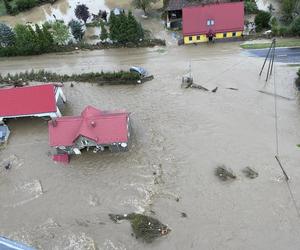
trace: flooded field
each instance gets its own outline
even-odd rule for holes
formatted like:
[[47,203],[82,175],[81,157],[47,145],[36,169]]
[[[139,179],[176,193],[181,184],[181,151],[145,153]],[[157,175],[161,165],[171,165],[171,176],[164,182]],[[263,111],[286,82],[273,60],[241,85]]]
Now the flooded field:
[[[48,145],[47,123],[39,119],[27,119],[11,120],[8,124],[12,132],[7,148],[0,150],[0,234],[29,244],[39,249],[51,250],[70,249],[299,249],[299,219],[280,169],[275,160],[274,98],[256,90],[272,91],[273,81],[265,85],[264,78],[258,79],[258,72],[264,59],[249,57],[241,53],[238,44],[223,44],[145,49],[130,49],[54,54],[33,57],[4,59],[0,63],[0,73],[4,74],[33,69],[45,69],[60,73],[65,73],[127,69],[132,65],[141,65],[154,75],[155,79],[142,85],[130,86],[100,86],[77,82],[72,89],[69,83],[65,83],[64,91],[69,101],[64,115],[79,114],[86,105],[90,104],[101,109],[125,109],[131,112],[133,124],[133,144],[129,153],[115,154],[110,153],[96,154],[87,151],[79,157],[73,157],[70,165],[64,166],[52,162]],[[300,202],[299,147],[300,105],[293,82],[297,68],[277,63],[275,70],[279,94],[293,100],[278,99],[280,156],[283,164],[291,179],[290,185],[298,206]],[[142,212],[156,217],[172,229],[171,233],[149,245],[132,237],[129,223],[114,224],[108,217],[109,213],[125,213]],[[195,82],[203,85],[209,89],[219,87],[216,93],[180,88],[182,74],[187,73],[190,59]],[[231,182],[222,182],[213,174],[218,164],[224,164],[235,172],[237,179]],[[245,177],[241,170],[247,166],[255,168],[259,174],[258,178],[252,180]],[[8,161],[12,162],[12,168],[6,171],[2,165]],[[238,91],[227,89],[236,87]],[[187,218],[180,216],[184,212]]]
[[[31,10],[23,12],[15,16],[0,16],[0,22],[4,22],[9,24],[14,25],[18,23],[42,23],[46,21],[53,21],[56,19],[63,19],[67,23],[72,19],[76,18],[74,12],[75,9],[78,4],[84,4],[88,7],[91,14],[98,14],[99,10],[104,10],[109,11],[110,9],[117,8],[131,9],[131,0],[96,0],[98,1],[90,0],[81,1],[73,0],[59,0],[53,4],[47,4],[37,7],[36,7]],[[161,7],[161,0],[154,7]]]

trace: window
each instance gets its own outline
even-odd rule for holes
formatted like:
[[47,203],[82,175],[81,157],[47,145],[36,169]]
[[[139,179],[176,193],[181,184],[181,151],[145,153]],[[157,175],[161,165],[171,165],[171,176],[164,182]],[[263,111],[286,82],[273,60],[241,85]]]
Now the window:
[[189,40],[190,41],[192,41],[192,37],[190,35]]
[[199,40],[200,40],[200,36],[198,35],[196,39]]
[[233,32],[232,35],[234,38],[236,36],[236,32]]
[[223,33],[223,38],[226,38],[227,37],[227,33]]
[[207,26],[213,26],[215,23],[216,22],[212,19],[208,19],[207,22]]

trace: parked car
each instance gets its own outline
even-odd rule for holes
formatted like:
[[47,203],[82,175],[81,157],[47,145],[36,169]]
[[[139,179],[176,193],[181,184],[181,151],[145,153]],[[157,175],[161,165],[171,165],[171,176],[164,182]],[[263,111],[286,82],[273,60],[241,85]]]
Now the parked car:
[[141,80],[140,78],[140,83],[151,80],[154,78],[152,74],[151,76],[144,68],[136,66],[133,66],[130,68],[130,72],[135,73],[136,73],[140,76]]

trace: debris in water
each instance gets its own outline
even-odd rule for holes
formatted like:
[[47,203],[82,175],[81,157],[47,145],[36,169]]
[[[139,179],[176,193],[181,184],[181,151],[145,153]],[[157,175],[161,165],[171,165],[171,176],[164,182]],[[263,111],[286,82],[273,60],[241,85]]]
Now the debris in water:
[[218,89],[218,87],[214,88],[211,92],[215,93]]
[[70,87],[74,87],[74,84],[72,83],[71,82]]
[[190,88],[194,88],[199,89],[205,91],[210,91],[208,89],[198,84],[193,83],[193,84],[190,85]]
[[178,196],[175,200],[177,201],[175,202],[180,202],[178,201],[180,200]]
[[187,214],[183,212],[181,212],[181,216],[182,218],[186,218],[187,216]]
[[222,181],[226,181],[230,179],[230,178],[232,179],[236,179],[236,176],[231,169],[227,169],[224,165],[217,167],[215,171],[215,175],[219,177]]
[[257,172],[251,168],[250,167],[246,167],[246,168],[242,170],[243,172],[246,176],[247,177],[251,179],[257,178],[258,176],[258,172]]
[[7,170],[11,169],[11,163],[9,162],[7,162],[4,166],[5,169]]
[[226,89],[238,91],[238,89],[236,88],[228,87],[230,88],[226,88]]
[[114,214],[109,214],[110,219],[117,223],[121,220],[129,220],[135,237],[138,239],[138,238],[142,238],[145,242],[150,243],[157,238],[168,234],[171,230],[171,229],[166,226],[156,219],[152,217],[141,214],[131,213],[129,214],[120,215]]

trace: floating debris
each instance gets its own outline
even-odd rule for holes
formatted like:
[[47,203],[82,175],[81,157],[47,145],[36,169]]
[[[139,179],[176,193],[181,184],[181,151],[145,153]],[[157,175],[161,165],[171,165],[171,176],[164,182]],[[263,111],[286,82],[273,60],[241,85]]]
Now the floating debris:
[[231,169],[227,169],[224,165],[217,167],[215,171],[215,175],[221,179],[222,181],[226,181],[230,179],[236,179],[236,176]]
[[181,216],[182,218],[186,218],[187,216],[188,215],[184,212],[181,212]]
[[258,176],[258,172],[257,172],[251,168],[250,167],[247,167],[241,171],[247,176],[245,177],[247,177],[251,179],[257,178]]
[[115,214],[109,214],[110,219],[117,223],[121,220],[129,220],[135,237],[138,239],[138,238],[142,238],[145,242],[150,243],[157,238],[168,234],[171,230],[167,226],[163,224],[158,220],[152,217],[141,214],[134,213],[130,213],[130,214],[119,215]]
[[199,89],[205,91],[210,91],[208,89],[198,84],[193,83],[193,84],[190,85],[190,89],[191,88]]
[[210,91],[214,93],[217,92],[218,88],[217,86],[216,88],[215,88],[212,90]]
[[12,163],[8,162],[6,164],[5,162],[4,168],[7,170],[11,169],[11,164]]
[[225,89],[237,91],[240,89],[230,87]]

